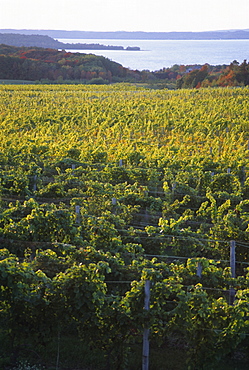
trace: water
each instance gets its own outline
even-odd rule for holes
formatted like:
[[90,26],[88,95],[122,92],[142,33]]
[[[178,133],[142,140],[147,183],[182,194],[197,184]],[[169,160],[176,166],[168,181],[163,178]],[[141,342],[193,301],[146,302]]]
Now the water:
[[240,64],[245,59],[249,60],[249,40],[131,40],[97,39],[60,39],[58,40],[67,43],[97,43],[105,45],[119,45],[125,48],[128,46],[136,46],[140,47],[141,51],[111,50],[67,50],[72,52],[91,53],[98,55],[102,55],[131,69],[156,71],[165,67],[170,67],[176,64],[182,64],[186,65],[197,64],[203,64],[207,63],[211,65],[216,65],[229,64],[236,59]]

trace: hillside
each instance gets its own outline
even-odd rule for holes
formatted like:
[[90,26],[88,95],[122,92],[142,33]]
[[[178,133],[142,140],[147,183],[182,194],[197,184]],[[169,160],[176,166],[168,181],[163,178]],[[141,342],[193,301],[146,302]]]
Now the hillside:
[[131,82],[143,84],[148,87],[157,88],[168,88],[172,89],[183,88],[193,88],[223,86],[245,86],[249,85],[249,64],[246,60],[240,64],[235,60],[228,65],[212,66],[207,64],[203,65],[177,65],[154,72],[133,70],[124,67],[120,64],[112,61],[105,57],[92,54],[74,53],[53,49],[33,47],[19,47],[4,45],[0,46],[0,79],[4,82],[7,80],[21,80],[60,83],[67,81],[73,83],[84,83],[107,84],[115,82]]
[[90,81],[97,83],[108,83],[112,81],[116,81],[123,80],[128,77],[130,72],[121,65],[104,57],[91,54],[75,53],[35,47],[34,48],[0,45],[0,79],[22,80],[39,81],[43,80],[52,81],[62,81],[66,80],[86,82]]
[[51,37],[46,35],[32,34],[28,35],[15,33],[0,33],[0,44],[4,44],[9,45],[21,47],[38,47],[60,49],[67,49],[90,50],[122,50],[137,51],[141,49],[138,47],[127,47],[126,49],[122,46],[117,46],[97,44],[79,43],[64,43],[54,39]]

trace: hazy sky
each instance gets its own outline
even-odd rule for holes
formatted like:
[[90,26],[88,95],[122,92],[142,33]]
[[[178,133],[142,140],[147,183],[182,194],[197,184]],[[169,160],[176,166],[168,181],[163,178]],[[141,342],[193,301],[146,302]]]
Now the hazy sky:
[[137,0],[0,0],[0,28],[33,29],[55,29],[97,31],[198,31],[208,30],[241,29],[249,29],[249,0]]

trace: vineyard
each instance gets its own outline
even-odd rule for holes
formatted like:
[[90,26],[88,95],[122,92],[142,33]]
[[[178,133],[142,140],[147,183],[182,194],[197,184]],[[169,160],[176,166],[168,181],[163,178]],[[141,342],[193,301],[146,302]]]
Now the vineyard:
[[[249,93],[248,87],[169,90],[152,90],[128,84],[114,85],[0,85],[0,92],[0,283],[0,369],[14,369],[21,360],[41,365],[48,369],[134,370],[141,369],[144,334],[149,331],[150,355],[150,370],[247,369],[249,364]],[[146,307],[145,302],[148,283],[150,297]]]

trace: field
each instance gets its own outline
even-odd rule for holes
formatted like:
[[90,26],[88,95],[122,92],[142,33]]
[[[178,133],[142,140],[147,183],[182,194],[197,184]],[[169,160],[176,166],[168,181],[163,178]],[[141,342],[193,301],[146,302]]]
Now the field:
[[[152,90],[127,84],[109,86],[55,85],[0,85],[0,242],[0,328],[0,368],[9,369],[23,360],[42,365],[47,369],[134,369],[141,369],[143,333],[150,329],[150,369],[235,369],[248,369],[249,327],[249,173],[249,88],[218,88],[170,90]],[[150,302],[146,310],[145,287],[149,284]]]

